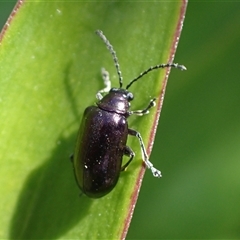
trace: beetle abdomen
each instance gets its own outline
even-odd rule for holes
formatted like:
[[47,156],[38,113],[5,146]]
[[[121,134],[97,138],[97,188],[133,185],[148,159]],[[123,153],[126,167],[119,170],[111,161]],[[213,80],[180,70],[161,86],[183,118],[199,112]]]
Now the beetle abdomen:
[[95,106],[90,106],[85,110],[79,132],[78,141],[74,157],[74,166],[75,176],[79,186],[85,194],[91,197],[101,197],[109,192],[113,189],[117,182],[121,171],[122,159],[124,152],[124,148],[126,144],[128,132],[128,127],[126,119],[124,116],[117,113],[105,111]]

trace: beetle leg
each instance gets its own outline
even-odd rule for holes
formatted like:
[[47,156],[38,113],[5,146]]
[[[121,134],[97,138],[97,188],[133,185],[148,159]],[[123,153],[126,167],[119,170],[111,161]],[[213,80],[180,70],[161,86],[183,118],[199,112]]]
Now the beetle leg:
[[143,140],[139,132],[136,131],[132,129],[128,129],[128,134],[134,136],[138,138],[140,144],[142,155],[143,160],[147,167],[148,168],[151,170],[154,177],[158,177],[158,178],[162,177],[161,172],[154,167],[153,168],[153,164],[149,161],[147,153],[144,145]]
[[135,154],[131,148],[127,146],[125,146],[124,151],[124,155],[126,155],[130,157],[130,158],[126,164],[125,164],[121,167],[121,171],[125,171],[126,169],[133,159],[135,155]]
[[99,100],[101,100],[103,97],[101,93],[108,93],[110,91],[111,87],[111,83],[108,71],[106,71],[103,67],[101,70],[102,78],[104,82],[105,88],[104,87],[101,91],[100,89],[96,95],[96,98]]
[[71,154],[70,157],[69,157],[71,162],[73,162],[74,158],[74,154]]
[[155,106],[156,104],[155,102],[156,98],[154,98],[150,100],[149,104],[145,109],[141,110],[130,111],[129,113],[130,115],[135,114],[139,116],[141,116],[149,113],[149,109]]

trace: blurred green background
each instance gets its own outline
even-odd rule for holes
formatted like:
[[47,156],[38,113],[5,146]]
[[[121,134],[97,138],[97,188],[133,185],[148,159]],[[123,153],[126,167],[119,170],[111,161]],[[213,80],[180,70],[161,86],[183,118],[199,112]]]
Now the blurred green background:
[[[188,70],[180,74],[174,71],[171,73],[166,93],[151,160],[157,168],[162,169],[163,179],[154,179],[148,170],[146,173],[127,238],[128,239],[196,239],[231,238],[240,239],[240,146],[240,75],[239,71],[240,39],[240,2],[189,2],[183,30],[176,55],[175,61],[187,66]],[[15,3],[11,2],[0,2],[0,27],[2,27]]]

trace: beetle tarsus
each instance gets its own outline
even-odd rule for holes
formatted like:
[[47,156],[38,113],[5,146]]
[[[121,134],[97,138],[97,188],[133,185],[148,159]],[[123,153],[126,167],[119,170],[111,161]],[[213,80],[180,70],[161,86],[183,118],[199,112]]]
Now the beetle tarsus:
[[150,100],[149,104],[145,109],[141,110],[130,111],[129,113],[130,115],[134,114],[138,116],[140,116],[144,115],[149,114],[149,109],[155,106],[156,106],[156,102],[155,104],[156,98],[154,98]]
[[157,169],[153,167],[151,168],[150,168],[154,177],[161,178],[162,176],[161,171],[160,171]]
[[101,70],[102,78],[104,82],[105,88],[99,91],[99,93],[107,93],[109,92],[111,88],[111,84],[109,72],[104,69],[106,68],[101,68]]

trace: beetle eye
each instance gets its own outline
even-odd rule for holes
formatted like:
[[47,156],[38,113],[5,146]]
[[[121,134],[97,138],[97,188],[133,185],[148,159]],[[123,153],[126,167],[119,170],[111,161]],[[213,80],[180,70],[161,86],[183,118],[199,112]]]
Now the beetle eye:
[[130,92],[127,94],[127,97],[128,101],[132,101],[134,98],[133,94]]

